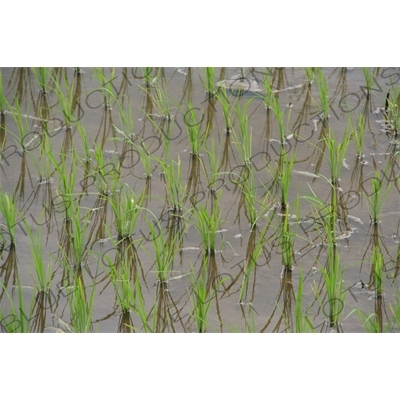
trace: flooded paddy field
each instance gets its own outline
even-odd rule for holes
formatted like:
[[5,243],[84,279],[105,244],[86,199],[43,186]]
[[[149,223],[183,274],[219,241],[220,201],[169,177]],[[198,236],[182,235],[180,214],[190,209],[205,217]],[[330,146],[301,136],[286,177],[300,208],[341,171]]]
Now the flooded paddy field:
[[400,68],[140,68],[0,68],[0,255],[0,331],[10,332],[397,332],[400,324],[400,198],[399,193],[400,115]]

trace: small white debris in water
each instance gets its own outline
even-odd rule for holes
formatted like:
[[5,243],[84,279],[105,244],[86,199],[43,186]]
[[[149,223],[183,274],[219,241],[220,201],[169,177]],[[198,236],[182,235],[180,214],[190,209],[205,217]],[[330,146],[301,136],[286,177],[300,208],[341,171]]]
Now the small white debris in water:
[[237,234],[233,237],[238,238],[242,237],[242,234]]

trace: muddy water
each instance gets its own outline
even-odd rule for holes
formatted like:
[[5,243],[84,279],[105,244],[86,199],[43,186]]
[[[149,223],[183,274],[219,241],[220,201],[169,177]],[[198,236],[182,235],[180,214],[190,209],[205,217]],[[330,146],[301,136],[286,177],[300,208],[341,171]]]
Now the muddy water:
[[[323,208],[317,210],[304,196],[316,195],[328,205],[331,191],[328,152],[322,140],[330,128],[338,142],[343,137],[349,117],[356,126],[357,115],[364,113],[366,121],[363,165],[357,160],[354,142],[349,145],[339,179],[340,219],[336,232],[341,263],[344,267],[343,288],[346,294],[336,331],[364,332],[365,328],[354,310],[377,315],[382,329],[390,330],[391,306],[397,302],[397,266],[400,208],[397,183],[398,169],[396,144],[389,144],[394,135],[382,131],[382,108],[390,86],[400,75],[397,69],[377,69],[371,97],[364,94],[365,81],[362,69],[331,68],[322,69],[329,85],[330,101],[329,121],[319,119],[320,101],[316,84],[307,85],[303,70],[296,68],[215,69],[214,84],[224,81],[231,109],[247,107],[248,127],[252,134],[252,166],[256,188],[255,210],[261,217],[255,230],[250,232],[248,207],[244,202],[236,176],[245,171],[234,134],[227,135],[222,107],[215,97],[206,95],[204,70],[192,68],[114,69],[104,68],[105,81],[97,78],[95,69],[83,68],[81,75],[72,69],[51,68],[46,73],[47,91],[43,96],[32,69],[1,69],[5,96],[14,107],[21,106],[22,134],[8,106],[1,121],[2,157],[0,176],[2,190],[13,195],[19,218],[29,224],[35,234],[41,233],[43,241],[43,259],[52,269],[51,292],[41,297],[35,295],[30,240],[21,221],[16,225],[16,249],[5,246],[2,252],[1,281],[18,304],[16,285],[20,279],[26,309],[35,300],[31,321],[32,331],[47,332],[65,330],[71,319],[67,293],[71,272],[65,259],[66,237],[65,207],[60,198],[61,178],[50,164],[51,181],[41,185],[37,178],[49,162],[38,144],[22,154],[20,145],[43,133],[43,119],[48,120],[48,136],[55,158],[59,161],[61,152],[75,153],[76,177],[73,197],[83,216],[90,211],[90,225],[85,239],[87,259],[80,272],[87,298],[94,291],[92,330],[102,332],[143,331],[143,324],[135,311],[122,315],[110,277],[108,260],[116,258],[115,221],[107,196],[101,195],[92,177],[85,169],[85,150],[77,125],[84,127],[90,149],[99,148],[110,171],[121,161],[118,181],[146,194],[144,206],[158,219],[165,237],[183,232],[167,285],[157,280],[153,249],[144,215],[139,218],[132,239],[135,243],[134,250],[123,243],[119,249],[120,255],[134,254],[131,278],[137,277],[140,283],[145,311],[152,330],[167,332],[192,332],[198,330],[192,313],[193,279],[205,267],[210,308],[207,318],[207,332],[274,332],[295,331],[294,318],[299,280],[303,282],[302,312],[307,315],[316,331],[330,331],[327,321],[329,304],[321,271],[328,257],[323,232],[314,223],[324,212]],[[278,166],[281,148],[276,117],[265,107],[262,81],[267,75],[284,113],[287,140],[285,151],[294,162],[289,193],[290,226],[295,234],[293,271],[283,273],[280,240],[280,195],[272,178]],[[193,208],[210,205],[218,195],[222,221],[217,231],[217,254],[206,257],[195,223]],[[171,216],[159,159],[180,161],[185,198],[180,220]],[[379,172],[383,192],[388,182],[393,183],[381,212],[380,221],[374,232],[367,201],[374,169]],[[124,126],[115,97],[126,115],[132,115],[134,140],[138,144],[141,138],[150,152],[151,179],[146,179],[144,162],[130,145],[119,140]],[[52,89],[64,74],[72,89],[74,114],[70,129],[66,129],[61,103]],[[378,236],[384,262],[384,296],[377,298],[371,285],[373,273],[371,253]],[[197,117],[204,142],[199,157],[192,157],[187,133],[189,101]],[[264,244],[243,296],[240,291],[244,276],[244,261],[254,250],[254,243],[260,239]],[[213,146],[218,168],[217,178],[209,179],[210,161],[207,153]],[[11,308],[9,300],[2,289],[1,304],[5,316]],[[233,113],[233,129],[240,133],[238,117]],[[103,98],[111,92],[115,96],[106,108]],[[162,104],[156,98],[160,90],[165,93]],[[163,117],[168,109],[172,117],[169,121]],[[235,83],[245,85],[240,92]],[[259,237],[269,223],[264,238]],[[299,207],[291,209],[297,198]]]

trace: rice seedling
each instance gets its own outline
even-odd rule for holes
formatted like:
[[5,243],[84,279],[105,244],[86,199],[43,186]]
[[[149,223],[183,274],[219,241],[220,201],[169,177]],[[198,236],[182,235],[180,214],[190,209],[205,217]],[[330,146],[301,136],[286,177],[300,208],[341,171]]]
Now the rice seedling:
[[[286,134],[287,130],[287,127],[285,127],[284,118],[285,120],[285,114],[283,108],[280,106],[278,97],[273,94],[269,97],[268,103],[272,110],[276,118],[276,119],[278,126],[279,137],[280,145],[282,146],[286,144],[288,138]],[[287,122],[289,123],[290,118],[291,108],[289,108],[289,114],[287,118]]]
[[368,99],[372,92],[372,87],[375,76],[375,73],[368,67],[363,67],[362,70],[364,76],[366,87],[364,88]]
[[229,100],[227,96],[226,88],[222,86],[217,90],[215,95],[217,99],[221,105],[224,117],[225,123],[225,131],[228,136],[232,131],[233,126],[231,106]]
[[[212,304],[212,300],[216,294],[216,289],[210,291],[210,290],[207,286],[207,269],[204,262],[198,276],[194,278],[190,279],[191,287],[191,293],[190,297],[192,305],[191,317],[195,320],[197,333],[205,333],[207,330],[207,316],[210,310]],[[195,273],[193,266],[191,264],[192,277]]]
[[265,94],[261,95],[260,93],[256,93],[259,97],[263,98],[264,103],[267,110],[271,109],[273,106],[274,101],[276,97],[275,96],[275,92],[272,87],[272,80],[273,76],[270,72],[270,69],[267,67],[265,70],[265,72],[261,71],[253,71],[252,74],[253,78],[255,78],[255,81],[258,85],[260,82],[255,76],[254,72],[257,72],[265,76],[262,80],[261,83],[264,87]]
[[281,196],[281,210],[285,210],[289,207],[289,203],[288,199],[291,177],[293,167],[296,157],[296,153],[290,156],[286,152],[281,158],[280,178]]
[[[253,248],[251,253],[247,255],[247,256],[243,263],[243,277],[239,293],[239,304],[244,305],[248,287],[250,277],[254,270],[257,264],[257,261],[263,249],[266,230],[269,229],[266,227],[260,235],[256,241]],[[255,232],[252,233],[255,234]]]
[[67,287],[67,297],[70,313],[71,322],[69,326],[69,331],[73,333],[89,333],[93,331],[92,326],[92,318],[95,288],[94,284],[88,298],[87,299],[86,290],[80,277],[75,276],[75,281],[73,287]]
[[252,151],[252,133],[251,128],[249,131],[249,119],[247,113],[247,107],[249,106],[253,99],[249,99],[245,104],[243,108],[238,105],[235,109],[236,116],[239,122],[239,129],[233,129],[234,139],[234,143],[236,147],[243,165],[249,166],[251,165]]
[[[357,117],[357,128],[352,130],[352,138],[353,138],[356,150],[356,156],[359,161],[362,162],[364,157],[363,151],[364,147],[365,130],[365,126],[366,122],[364,114],[358,114]],[[349,120],[347,121],[351,122],[351,118],[349,114]]]
[[[135,298],[134,303],[133,310],[139,317],[142,323],[143,328],[146,333],[163,332],[165,323],[161,327],[161,329],[157,329],[157,299],[155,299],[152,311],[153,311],[151,321],[149,321],[150,313],[147,313],[146,310],[140,280],[137,274],[134,278],[134,292]],[[129,326],[136,331],[140,330],[134,326]]]
[[134,127],[133,108],[128,102],[127,108],[124,108],[122,102],[117,99],[116,98],[116,102],[118,109],[121,125],[121,129],[117,128],[114,124],[113,126],[117,133],[121,134],[123,138],[116,138],[116,140],[132,143],[135,135],[134,131]]
[[[18,278],[17,288],[18,304],[15,302],[5,286],[0,280],[0,285],[9,301],[9,308],[6,313],[0,307],[0,333],[28,333],[32,332],[31,326],[31,322],[34,309],[34,292],[32,295],[28,315],[26,312],[22,287]],[[2,306],[5,304],[2,302]]]
[[255,185],[253,173],[249,175],[251,176],[245,182],[244,188],[242,188],[242,194],[244,195],[245,203],[245,212],[248,218],[250,226],[250,231],[252,231],[256,228],[258,219],[262,217],[259,215],[255,205],[259,203],[256,198],[257,193],[257,189]]
[[191,147],[191,151],[190,153],[192,157],[196,157],[200,156],[201,140],[201,121],[199,122],[197,121],[197,117],[191,101],[189,101],[187,106],[188,110],[184,115],[184,120],[186,127],[188,135],[189,142]]
[[383,282],[384,277],[383,273],[384,259],[379,244],[374,246],[372,254],[372,266],[371,270],[373,271],[373,278],[376,296],[378,297],[383,295],[384,281]]
[[379,219],[386,200],[391,190],[393,183],[388,183],[385,192],[381,186],[383,185],[383,179],[381,179],[379,171],[374,171],[375,176],[367,180],[371,181],[371,192],[366,192],[364,187],[364,197],[366,198],[370,211],[371,224],[377,224],[381,221]]
[[134,233],[135,228],[140,214],[144,196],[142,193],[135,194],[135,191],[129,188],[128,184],[125,184],[109,198],[114,215],[117,232],[118,236],[118,240],[123,240],[131,237]]
[[356,313],[364,328],[367,334],[368,333],[377,333],[381,332],[381,331],[380,327],[378,322],[377,324],[377,316],[375,313],[369,314],[369,315],[362,311],[358,309],[354,309],[353,311],[349,313],[348,317],[354,313]]
[[[178,244],[178,237],[177,235],[170,240],[167,240],[162,231],[161,225],[159,221],[151,211],[147,209],[142,209],[150,214],[153,218],[151,221],[145,212],[144,219],[149,229],[149,237],[151,241],[153,249],[153,253],[151,255],[154,261],[155,272],[157,277],[157,282],[163,285],[167,284],[170,277],[170,274],[173,269],[173,262],[178,249],[177,242]],[[144,249],[150,256],[150,252],[145,248]]]
[[326,143],[329,153],[329,163],[331,175],[331,182],[335,189],[338,185],[341,171],[343,164],[351,138],[350,132],[347,128],[343,138],[338,144],[331,130],[329,130],[329,135],[323,139]]
[[329,89],[326,78],[321,68],[317,68],[314,74],[315,78],[316,85],[318,89],[318,93],[320,102],[319,108],[320,112],[319,118],[323,121],[327,121],[329,117],[330,99]]
[[58,188],[56,189],[57,195],[53,200],[58,200],[54,205],[57,209],[57,206],[62,205],[64,209],[65,215],[65,220],[67,221],[71,218],[72,212],[73,197],[75,194],[74,190],[76,177],[77,168],[75,160],[75,152],[72,153],[70,162],[68,166],[66,153],[62,152],[61,155],[61,160],[59,161],[56,160],[53,153],[50,148],[44,148],[49,150],[46,154],[53,165],[58,174],[59,179]]
[[322,269],[322,274],[324,279],[328,301],[322,305],[324,314],[328,319],[330,328],[331,327],[339,330],[340,317],[344,308],[346,294],[346,290],[343,290],[344,269],[341,263],[339,248],[336,241],[336,232],[334,228],[336,223],[336,214],[332,209],[323,220],[323,225],[325,233],[325,240],[327,252],[327,260],[325,265]]
[[48,85],[47,83],[48,79],[48,72],[46,67],[38,67],[36,68],[32,68],[37,83],[41,93],[44,95],[46,94]]
[[222,193],[219,193],[216,197],[212,205],[212,208],[210,212],[201,204],[197,204],[193,211],[193,216],[194,224],[199,234],[201,239],[201,243],[205,252],[210,255],[215,254],[217,247],[217,231],[221,229],[221,225],[223,221],[221,218],[222,216],[222,210],[219,209],[219,203],[218,201]]
[[23,117],[21,110],[20,104],[17,98],[14,101],[15,107],[11,104],[6,100],[5,100],[12,115],[18,131],[19,137],[15,134],[11,133],[17,140],[17,144],[21,146],[22,151],[26,151],[25,137],[26,133],[30,130],[29,126],[28,119]]
[[282,265],[285,273],[293,269],[293,257],[294,241],[295,235],[290,231],[288,219],[289,218],[288,211],[282,215],[282,225],[279,239],[280,243],[282,258]]
[[153,79],[151,76],[151,75],[153,68],[151,67],[146,67],[142,68],[142,73],[144,78],[145,84],[146,87],[149,88],[156,83],[157,76]]
[[299,272],[298,282],[298,286],[295,300],[295,332],[297,333],[316,332],[308,316],[308,309],[304,314],[303,307],[303,276],[301,268]]
[[215,183],[218,179],[219,161],[219,152],[216,151],[215,146],[214,138],[212,137],[210,142],[209,149],[204,149],[207,155],[207,159],[208,163],[206,165],[202,158],[201,162],[203,169],[207,176],[208,188],[213,194],[216,190]]
[[88,243],[87,240],[87,232],[90,221],[89,217],[91,213],[87,213],[82,219],[81,216],[81,208],[77,205],[73,203],[71,207],[71,216],[68,222],[68,239],[71,251],[71,258],[72,264],[75,269],[79,269],[86,265],[87,257],[88,257],[87,248]]
[[132,259],[123,255],[118,265],[111,265],[109,273],[110,279],[114,287],[116,295],[117,303],[120,308],[122,313],[129,313],[133,309],[135,302],[136,297],[135,290],[135,277],[132,278],[131,267]]
[[32,278],[34,282],[37,293],[47,293],[49,292],[52,279],[52,267],[50,263],[46,266],[45,258],[44,257],[43,246],[41,230],[39,227],[34,233],[28,223],[24,220],[25,229],[29,238],[29,246],[31,254],[31,261],[35,274],[31,272]]
[[114,92],[115,85],[113,82],[115,78],[115,68],[111,68],[111,74],[109,78],[105,78],[104,69],[100,68],[94,68],[94,77],[100,81],[101,85],[101,90],[103,94],[103,104],[107,110],[112,110],[112,100],[115,99],[116,95]]
[[71,123],[74,119],[73,120],[74,104],[74,87],[73,83],[68,83],[67,77],[65,71],[62,75],[66,94],[64,94],[61,84],[57,79],[52,79],[54,85],[53,89],[57,97],[62,112],[64,116],[64,124],[67,129],[71,127]]
[[176,107],[171,104],[171,99],[169,94],[161,86],[157,84],[154,89],[151,93],[151,99],[158,113],[150,116],[153,116],[167,120],[171,120],[176,116],[172,112]]
[[17,209],[15,204],[15,200],[11,197],[9,193],[8,193],[1,189],[0,194],[0,211],[3,217],[4,221],[4,225],[6,228],[6,235],[3,231],[3,241],[4,239],[4,235],[8,236],[9,241],[11,246],[15,246],[16,242],[16,230],[15,228],[18,222],[17,219]]
[[400,133],[400,100],[399,102],[400,94],[400,87],[391,86],[393,100],[391,102],[389,98],[389,92],[387,96],[383,114],[386,120],[386,125],[387,129],[393,136],[394,140],[397,140]]
[[76,126],[76,127],[82,141],[82,146],[84,153],[83,163],[87,166],[90,164],[91,160],[91,153],[89,144],[87,138],[88,140],[88,135],[85,127],[82,123],[78,122],[77,121]]
[[178,155],[178,161],[171,160],[168,164],[162,160],[158,159],[160,165],[162,169],[162,180],[163,178],[166,194],[166,199],[167,205],[170,210],[174,212],[181,212],[183,209],[186,197],[186,186],[183,185],[182,180],[181,160]]
[[315,78],[314,72],[314,68],[306,67],[307,68],[303,68],[303,71],[305,79],[309,86],[310,85],[311,85]]
[[241,191],[243,197],[244,211],[248,219],[250,227],[250,233],[258,226],[258,222],[260,218],[262,218],[264,210],[271,204],[267,204],[268,196],[269,192],[266,187],[266,194],[260,201],[258,198],[257,188],[254,175],[253,170],[247,168],[247,176],[238,178],[237,184]]
[[203,86],[205,87],[206,93],[209,97],[215,94],[215,68],[211,67],[206,67],[203,71],[204,79]]
[[107,162],[104,156],[104,152],[102,146],[94,142],[94,148],[91,153],[92,153],[93,157],[91,161],[91,164],[94,171],[89,175],[94,181],[94,183],[99,193],[105,196],[108,196],[114,193],[119,184],[120,173],[118,169],[119,165],[116,165],[115,161],[111,162]]
[[48,184],[52,182],[53,168],[53,164],[47,154],[53,153],[52,144],[48,137],[46,135],[42,135],[41,140],[41,148],[39,158],[34,152],[30,151],[28,153],[36,171],[38,174],[38,184]]

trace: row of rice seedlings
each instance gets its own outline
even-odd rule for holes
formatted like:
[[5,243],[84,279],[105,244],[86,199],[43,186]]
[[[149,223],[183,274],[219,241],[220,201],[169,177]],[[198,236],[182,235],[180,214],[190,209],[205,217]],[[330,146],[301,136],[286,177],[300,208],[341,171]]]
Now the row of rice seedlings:
[[219,209],[219,199],[222,193],[222,192],[216,195],[214,200],[212,203],[210,212],[201,204],[197,204],[193,210],[193,214],[191,218],[193,218],[194,224],[200,236],[201,240],[201,244],[206,254],[211,255],[215,254],[217,250],[217,231],[221,229],[221,226],[223,222],[222,217],[222,210]]
[[115,224],[118,236],[118,241],[132,237],[139,217],[141,213],[141,209],[144,197],[142,193],[135,194],[135,191],[131,189],[127,184],[125,184],[109,198],[114,216]]
[[17,222],[17,210],[16,206],[15,201],[10,195],[10,194],[0,189],[0,211],[2,215],[4,222],[3,226],[4,224],[6,231],[2,233],[3,241],[9,241],[10,247],[14,247],[16,243],[16,234],[15,229]]

